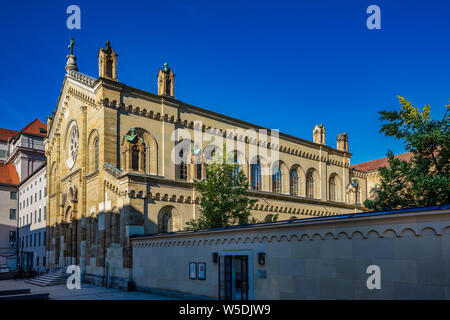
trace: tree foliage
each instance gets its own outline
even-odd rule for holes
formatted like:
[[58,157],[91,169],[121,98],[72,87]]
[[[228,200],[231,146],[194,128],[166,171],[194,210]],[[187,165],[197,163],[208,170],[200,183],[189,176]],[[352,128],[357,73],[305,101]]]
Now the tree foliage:
[[213,161],[206,166],[206,179],[199,181],[194,181],[196,189],[200,194],[200,199],[201,213],[198,219],[187,221],[188,229],[196,229],[217,228],[239,224],[248,224],[250,216],[250,208],[257,200],[248,199],[248,194],[249,182],[242,170],[238,170],[238,164],[232,163],[232,161],[226,161],[226,150],[224,146],[224,152],[221,161]]
[[391,150],[387,153],[389,168],[379,168],[381,184],[375,191],[374,200],[366,200],[364,204],[367,208],[375,210],[385,210],[409,207],[428,206],[450,203],[450,143],[449,116],[448,112],[450,105],[446,105],[446,111],[442,120],[434,120],[430,118],[430,106],[426,105],[422,111],[416,108],[407,100],[403,97],[399,97],[401,111],[379,111],[381,121],[385,122],[380,131],[386,135],[403,141],[406,150],[412,153],[412,159],[408,162],[395,158]]

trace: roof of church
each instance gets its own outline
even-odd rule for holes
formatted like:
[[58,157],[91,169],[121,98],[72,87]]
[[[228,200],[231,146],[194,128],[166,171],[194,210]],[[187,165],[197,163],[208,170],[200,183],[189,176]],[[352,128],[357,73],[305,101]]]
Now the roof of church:
[[8,129],[0,128],[0,141],[4,141],[5,142],[10,138],[15,136],[18,132],[19,131],[13,130]]
[[19,185],[19,177],[17,173],[15,165],[11,163],[7,163],[7,164],[0,166],[0,184],[15,185]]
[[[387,157],[379,159],[378,159],[358,164],[353,165],[349,168],[354,169],[363,172],[371,172],[379,170],[379,168],[384,167],[389,167],[389,163]],[[408,153],[398,154],[400,155],[395,155],[395,159],[396,158],[403,161],[409,162],[413,156],[414,155],[410,152],[406,152]]]
[[382,217],[387,216],[395,217],[402,214],[408,214],[421,213],[439,210],[446,210],[450,209],[450,204],[445,204],[441,205],[424,207],[417,207],[398,209],[383,211],[362,212],[328,216],[305,218],[287,220],[283,220],[244,225],[236,225],[217,228],[213,228],[196,230],[187,230],[164,233],[156,233],[140,235],[130,235],[131,240],[138,240],[147,238],[168,237],[173,237],[187,235],[196,235],[213,232],[218,232],[257,228],[278,227],[291,227],[295,225],[299,225],[309,223],[314,223],[324,221],[337,221],[370,218],[378,216]]

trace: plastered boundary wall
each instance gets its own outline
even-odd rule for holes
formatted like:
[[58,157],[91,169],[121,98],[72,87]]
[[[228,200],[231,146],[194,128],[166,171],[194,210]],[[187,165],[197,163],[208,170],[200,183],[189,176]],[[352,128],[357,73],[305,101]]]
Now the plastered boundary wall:
[[[450,211],[447,206],[442,209],[378,215],[361,214],[356,218],[291,221],[231,229],[188,232],[132,238],[133,280],[137,288],[144,290],[154,289],[167,290],[214,298],[218,298],[218,263],[213,263],[212,254],[217,251],[221,255],[239,252],[249,255],[249,296],[253,299],[450,299]],[[368,265],[378,265],[381,271],[381,289],[368,290],[366,283],[368,276],[367,269]],[[190,280],[188,270],[189,262],[206,262],[206,280]],[[265,252],[266,265],[259,265],[257,260],[258,252]],[[258,278],[258,271],[266,271],[266,278]]]

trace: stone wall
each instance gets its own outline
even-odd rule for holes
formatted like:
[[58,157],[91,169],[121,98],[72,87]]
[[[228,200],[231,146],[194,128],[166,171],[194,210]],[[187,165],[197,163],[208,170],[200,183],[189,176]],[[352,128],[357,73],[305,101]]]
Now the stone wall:
[[[213,251],[222,256],[236,251],[249,256],[249,297],[255,299],[450,299],[450,205],[437,208],[415,209],[374,214],[366,213],[333,217],[307,219],[212,231],[182,232],[171,234],[139,237],[132,240],[133,254],[133,279],[138,289],[147,290],[166,290],[214,298],[218,298],[219,264],[213,262]],[[379,265],[381,273],[381,289],[369,290],[366,283],[369,276],[366,269],[372,265]],[[206,262],[206,280],[189,280],[188,262]],[[266,265],[258,265],[258,252],[265,252]],[[266,272],[267,278],[257,277],[262,270]]]

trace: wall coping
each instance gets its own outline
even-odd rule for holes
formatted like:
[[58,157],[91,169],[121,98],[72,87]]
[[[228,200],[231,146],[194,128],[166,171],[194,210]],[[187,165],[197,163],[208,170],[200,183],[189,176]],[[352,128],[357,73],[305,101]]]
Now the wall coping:
[[[182,231],[160,234],[162,233],[143,235],[139,235],[131,236],[130,241],[135,242],[153,240],[175,240],[182,237],[211,236],[218,236],[222,234],[231,234],[240,232],[253,231],[278,231],[284,229],[291,229],[300,227],[325,225],[334,224],[352,224],[358,222],[375,222],[379,224],[380,220],[400,219],[404,220],[409,218],[412,222],[418,222],[417,220],[422,218],[429,220],[432,216],[443,217],[450,213],[450,204],[437,206],[417,208],[405,209],[377,212],[369,212],[339,215],[335,216],[319,217],[290,220],[239,226],[234,226],[222,228],[191,231]],[[333,231],[333,227],[328,227],[330,232]],[[449,224],[450,226],[450,215],[448,215]],[[434,230],[437,235],[439,231]]]

